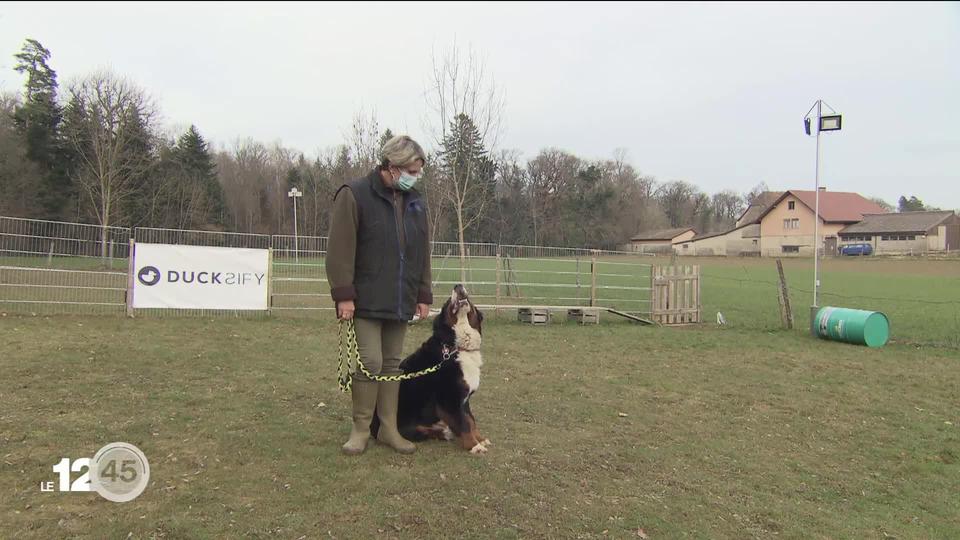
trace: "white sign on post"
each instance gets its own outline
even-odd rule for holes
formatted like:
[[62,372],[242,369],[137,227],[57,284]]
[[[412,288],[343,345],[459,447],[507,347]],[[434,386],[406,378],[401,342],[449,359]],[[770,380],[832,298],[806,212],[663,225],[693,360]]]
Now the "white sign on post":
[[133,308],[216,309],[241,310],[268,310],[268,277],[269,251],[262,249],[255,249],[137,243],[134,249]]

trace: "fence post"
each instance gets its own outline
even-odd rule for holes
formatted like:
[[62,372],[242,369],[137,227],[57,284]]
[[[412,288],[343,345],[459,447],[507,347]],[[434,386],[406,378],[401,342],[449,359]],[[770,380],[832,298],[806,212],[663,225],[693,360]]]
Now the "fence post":
[[660,288],[657,287],[658,282],[658,278],[661,272],[661,267],[655,265],[651,267],[650,289],[651,291],[651,318],[656,322],[660,324],[665,323],[659,313],[662,309],[661,304],[661,293]]
[[52,240],[50,244],[50,249],[48,255],[47,261],[47,265],[48,267],[52,267],[52,261],[54,249],[54,243]]
[[267,292],[268,296],[267,316],[272,316],[273,296],[273,281],[272,277],[273,269],[273,248],[272,246],[268,248],[268,270],[267,274],[268,286]]
[[136,269],[135,262],[135,242],[134,238],[130,238],[129,240],[128,263],[126,300],[126,313],[128,317],[134,317],[133,298],[134,282]]
[[694,274],[696,275],[696,294],[695,298],[697,309],[697,318],[696,322],[699,323],[703,322],[702,313],[702,305],[700,273],[700,265],[693,265]]
[[498,247],[496,254],[496,303],[499,307],[500,304],[501,290],[501,259],[500,252]]
[[597,264],[596,251],[592,249],[591,254],[591,283],[590,306],[595,308],[597,300],[596,290],[597,284]]
[[794,320],[792,310],[790,303],[788,290],[781,259],[780,261],[779,257],[776,261],[779,277],[778,299],[780,305],[782,322],[787,330],[792,330],[794,326]]

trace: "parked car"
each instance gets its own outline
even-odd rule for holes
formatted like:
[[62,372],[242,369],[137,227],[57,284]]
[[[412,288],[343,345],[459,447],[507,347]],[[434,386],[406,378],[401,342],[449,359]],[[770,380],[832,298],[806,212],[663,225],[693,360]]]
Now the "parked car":
[[871,244],[867,243],[855,243],[841,246],[839,250],[840,255],[855,256],[867,256],[872,254],[873,248]]

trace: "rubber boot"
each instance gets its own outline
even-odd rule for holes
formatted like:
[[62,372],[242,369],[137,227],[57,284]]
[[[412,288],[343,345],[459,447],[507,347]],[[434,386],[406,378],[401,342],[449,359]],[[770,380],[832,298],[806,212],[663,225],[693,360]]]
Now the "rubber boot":
[[377,413],[380,420],[380,426],[377,436],[377,440],[391,447],[399,453],[408,454],[415,452],[416,446],[411,442],[402,437],[398,431],[396,421],[397,417],[400,382],[380,382],[376,407]]
[[377,403],[378,393],[378,382],[354,378],[352,384],[353,424],[348,441],[342,447],[343,454],[352,455],[358,455],[365,451],[370,435],[370,426]]

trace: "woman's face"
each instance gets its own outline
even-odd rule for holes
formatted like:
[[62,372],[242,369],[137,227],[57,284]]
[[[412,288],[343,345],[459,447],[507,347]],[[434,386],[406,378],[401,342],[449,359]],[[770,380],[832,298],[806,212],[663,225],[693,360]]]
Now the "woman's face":
[[414,176],[419,176],[423,168],[423,161],[418,159],[411,164],[403,167],[392,165],[389,168],[394,185],[396,184],[400,177],[402,171]]

